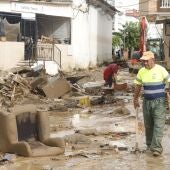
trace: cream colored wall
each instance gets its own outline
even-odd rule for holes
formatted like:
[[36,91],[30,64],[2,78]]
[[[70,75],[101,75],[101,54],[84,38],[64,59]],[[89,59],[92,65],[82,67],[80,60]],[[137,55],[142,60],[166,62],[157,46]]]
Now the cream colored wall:
[[144,15],[155,14],[153,13],[157,12],[157,0],[145,1],[147,0],[139,0],[139,8],[140,16],[146,16]]
[[22,42],[9,42],[5,41],[7,42],[0,42],[0,70],[6,70],[16,66],[17,64],[20,60],[24,60],[24,43]]
[[75,62],[75,65],[76,69],[80,68],[84,69],[89,67],[93,67],[103,62],[104,61],[112,61],[112,18],[105,12],[99,8],[95,8],[91,6],[90,5],[88,13],[79,12],[77,16],[73,19],[72,20],[72,38],[73,54]]
[[144,15],[148,14],[148,7],[149,3],[147,2],[144,3],[145,0],[139,0],[139,10],[140,16],[146,16]]
[[149,14],[155,14],[153,13],[157,12],[157,1],[159,0],[151,0],[153,1],[148,1],[149,3],[148,8]]
[[[75,61],[72,54],[72,47],[71,45],[63,44],[55,44],[55,46],[57,46],[61,51],[61,60],[62,70],[67,71],[72,71],[75,66]],[[57,51],[57,49],[54,54],[55,54],[55,62],[56,60],[59,64],[59,59]]]

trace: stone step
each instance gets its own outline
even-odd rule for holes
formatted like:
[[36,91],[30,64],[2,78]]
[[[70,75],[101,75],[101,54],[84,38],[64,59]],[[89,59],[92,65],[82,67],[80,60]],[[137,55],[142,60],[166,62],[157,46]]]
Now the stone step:
[[22,60],[18,62],[17,65],[18,66],[32,66],[35,62],[27,60]]

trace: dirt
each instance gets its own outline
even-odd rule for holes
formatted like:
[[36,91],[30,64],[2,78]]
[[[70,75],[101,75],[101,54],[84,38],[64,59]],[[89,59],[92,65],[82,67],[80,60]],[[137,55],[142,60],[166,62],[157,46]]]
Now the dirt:
[[[169,170],[170,166],[169,159],[170,161],[170,128],[168,124],[166,125],[165,134],[163,141],[163,145],[164,151],[162,156],[155,158],[149,153],[130,153],[132,152],[137,141],[139,144],[139,148],[142,152],[145,148],[145,138],[142,113],[142,109],[139,110],[139,119],[140,125],[138,138],[136,138],[136,126],[135,111],[132,105],[132,92],[124,92],[118,91],[113,94],[116,99],[122,99],[124,102],[124,106],[126,109],[126,114],[120,110],[120,104],[104,104],[81,108],[73,108],[62,111],[52,111],[50,114],[51,137],[63,137],[66,142],[66,147],[65,154],[63,155],[49,157],[27,158],[17,156],[12,158],[11,160],[0,164],[0,170],[141,170]],[[85,72],[91,75],[79,81],[80,85],[81,85],[90,81],[102,81],[102,68],[96,69]],[[118,81],[128,83],[128,86],[132,86],[135,75],[129,74],[128,69],[121,69],[118,77]],[[169,117],[169,111],[167,111],[167,117]],[[120,112],[115,112],[117,108]]]

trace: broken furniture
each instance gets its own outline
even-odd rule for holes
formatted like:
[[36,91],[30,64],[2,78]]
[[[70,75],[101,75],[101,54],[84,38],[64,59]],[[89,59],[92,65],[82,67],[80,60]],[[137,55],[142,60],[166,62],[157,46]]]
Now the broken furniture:
[[65,143],[63,139],[59,138],[50,138],[50,134],[49,121],[48,115],[46,111],[40,110],[38,111],[35,105],[31,104],[27,104],[25,105],[18,105],[8,110],[10,111],[0,111],[0,151],[3,152],[13,153],[24,156],[45,156],[56,155],[64,153],[65,147]]

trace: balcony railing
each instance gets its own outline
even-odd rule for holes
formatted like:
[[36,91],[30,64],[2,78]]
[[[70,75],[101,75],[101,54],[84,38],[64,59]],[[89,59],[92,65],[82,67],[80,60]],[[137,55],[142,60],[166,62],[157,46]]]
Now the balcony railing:
[[158,9],[158,12],[170,12],[170,0],[158,0],[158,7],[157,5]]
[[170,0],[161,0],[161,3],[160,6],[161,4],[160,8],[170,8]]

